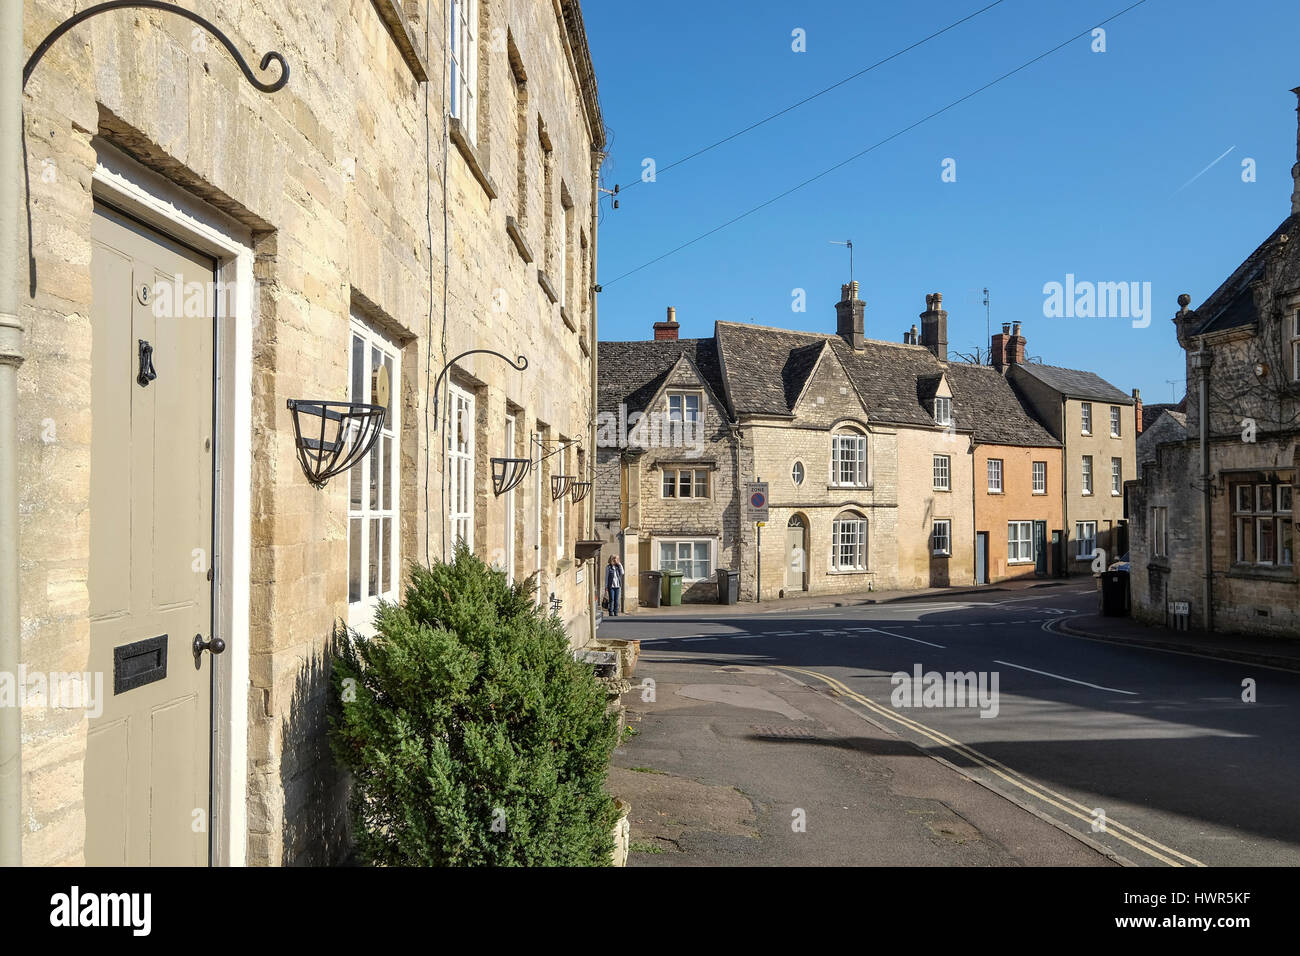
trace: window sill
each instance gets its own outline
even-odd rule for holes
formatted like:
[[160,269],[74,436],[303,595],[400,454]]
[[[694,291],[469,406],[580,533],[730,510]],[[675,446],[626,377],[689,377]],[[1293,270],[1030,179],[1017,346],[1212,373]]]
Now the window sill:
[[988,495],[995,495],[1000,496],[1004,494],[1004,492],[1000,490],[989,489],[987,492]]
[[551,281],[545,272],[539,268],[537,273],[539,285],[540,285],[552,304],[558,302],[558,295]]
[[1030,494],[1033,496],[1046,496],[1048,492],[1044,491],[1035,491]]
[[428,83],[428,70],[419,45],[423,43],[423,39],[416,36],[402,9],[402,5],[394,0],[372,0],[374,7],[393,39],[402,58],[410,69],[418,83]]
[[829,484],[826,486],[828,491],[870,491],[874,489],[873,484]]
[[951,551],[932,551],[931,557],[936,557],[951,558]]
[[936,492],[951,493],[951,487],[939,488],[936,487],[931,490]]
[[1290,566],[1274,566],[1233,564],[1227,572],[1227,576],[1231,578],[1266,581],[1281,583],[1292,583],[1296,580],[1295,569]]
[[1034,559],[1024,559],[1022,560],[1007,560],[1007,566],[1029,566],[1035,564]]
[[506,232],[525,264],[533,262],[533,255],[525,239],[521,225],[513,216],[506,216]]
[[475,147],[468,139],[459,118],[448,116],[449,137],[461,154],[474,176],[485,192],[490,200],[497,198],[497,189]]

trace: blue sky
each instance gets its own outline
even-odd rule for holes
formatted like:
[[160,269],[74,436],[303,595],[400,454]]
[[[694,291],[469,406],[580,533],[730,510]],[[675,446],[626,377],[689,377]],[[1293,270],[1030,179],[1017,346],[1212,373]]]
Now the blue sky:
[[[1149,0],[1106,26],[1104,54],[1086,37],[756,214],[632,275],[624,274],[879,141],[1124,8],[1133,0],[1007,0],[982,15],[777,120],[646,182],[640,182],[643,158],[667,165],[970,14],[991,0],[931,0],[927,2],[662,2],[653,5],[608,1],[583,4],[610,140],[605,185],[637,183],[621,192],[619,210],[604,202],[598,250],[600,338],[647,338],[667,305],[675,305],[683,336],[709,335],[717,318],[832,333],[840,284],[848,280],[848,251],[828,241],[852,239],[870,337],[898,341],[924,308],[925,293],[944,292],[952,350],[970,350],[986,341],[981,289],[991,289],[992,325],[1021,320],[1031,355],[1053,364],[1092,369],[1126,391],[1137,386],[1148,403],[1183,395],[1185,370],[1170,321],[1183,291],[1198,305],[1289,214],[1298,125],[1291,88],[1300,85],[1300,4],[1292,0]],[[1045,318],[1043,285],[1071,274],[1078,281],[1151,283],[1151,324],[1139,329],[1127,318]],[[792,311],[794,289],[806,289],[807,311]],[[956,182],[941,182],[944,159],[955,160]],[[807,52],[792,51],[794,29],[805,30]],[[1255,160],[1256,181],[1242,182],[1244,159]]]

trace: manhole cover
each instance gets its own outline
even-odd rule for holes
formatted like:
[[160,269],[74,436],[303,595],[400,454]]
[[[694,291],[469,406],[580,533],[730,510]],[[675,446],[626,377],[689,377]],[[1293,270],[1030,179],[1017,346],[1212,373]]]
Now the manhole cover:
[[813,739],[817,735],[811,730],[804,727],[789,725],[752,725],[757,737],[764,738],[793,739]]

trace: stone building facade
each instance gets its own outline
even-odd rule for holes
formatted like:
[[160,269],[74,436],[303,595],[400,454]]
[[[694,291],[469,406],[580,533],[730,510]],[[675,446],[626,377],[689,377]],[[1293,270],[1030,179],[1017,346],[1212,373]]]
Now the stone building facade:
[[[714,561],[694,569],[687,599],[716,600],[715,569],[738,571],[742,600],[774,600],[800,594],[961,585],[1027,572],[1048,573],[1048,564],[1038,564],[1047,527],[1060,528],[1061,445],[1031,413],[1000,369],[949,362],[942,295],[927,296],[925,313],[900,344],[865,337],[865,305],[854,282],[842,287],[834,336],[718,321],[711,339],[677,340],[676,322],[655,324],[656,341],[599,343],[601,414],[613,414],[620,404],[639,411],[684,388],[699,388],[708,441],[704,459],[728,464],[707,498],[665,501],[656,455],[601,449],[597,521],[604,539],[620,543],[624,557],[657,568],[664,558],[662,538],[688,539]],[[753,480],[768,483],[770,516],[762,529],[745,517],[744,486]],[[995,504],[984,503],[990,459],[1005,463],[1008,476]],[[1047,463],[1042,492],[1033,492],[1034,461]],[[1022,546],[1018,521],[1041,534]],[[1015,568],[1006,567],[1009,547],[1015,547]]]
[[[447,556],[457,536],[519,579],[535,572],[577,645],[591,637],[594,568],[576,558],[576,540],[591,538],[591,502],[552,497],[551,477],[590,478],[593,444],[597,179],[606,140],[578,0],[348,0],[310,8],[280,0],[197,5],[253,64],[274,49],[290,64],[289,83],[272,94],[254,90],[213,34],[167,11],[125,10],[99,14],[56,43],[30,79],[25,99],[33,280],[21,314],[27,333],[19,397],[22,662],[29,673],[107,670],[105,710],[29,708],[23,712],[23,802],[25,863],[327,863],[346,853],[344,781],[332,767],[325,738],[329,643],[339,621],[365,629],[379,597],[397,598],[410,565]],[[385,432],[364,462],[316,489],[300,466],[289,399],[368,402],[386,406]],[[27,49],[81,6],[64,0],[27,0]],[[510,495],[493,494],[492,457],[544,459]],[[113,694],[116,660],[150,663],[148,685]],[[523,372],[486,353],[462,358],[443,380],[435,407],[431,389],[446,361],[472,348],[528,358]],[[195,636],[224,641],[224,654],[190,653]]]
[[606,370],[600,381],[597,424],[596,519],[598,537],[606,543],[603,554],[618,554],[625,570],[624,609],[633,609],[649,597],[647,572],[674,567],[683,571],[683,601],[716,599],[714,569],[734,566],[739,542],[739,446],[720,376],[716,346],[710,339],[679,340],[674,310],[669,309],[667,321],[655,323],[656,339],[646,342],[599,342],[599,363]]
[[1300,247],[1300,126],[1290,214],[1198,308],[1190,309],[1190,296],[1179,296],[1180,311],[1173,318],[1178,343],[1185,353],[1188,383],[1185,436],[1155,445],[1140,480],[1129,487],[1133,525],[1132,600],[1134,616],[1149,623],[1169,623],[1184,604],[1190,626],[1232,633],[1262,633],[1288,637],[1300,636],[1300,578],[1297,574],[1294,488],[1300,481]]

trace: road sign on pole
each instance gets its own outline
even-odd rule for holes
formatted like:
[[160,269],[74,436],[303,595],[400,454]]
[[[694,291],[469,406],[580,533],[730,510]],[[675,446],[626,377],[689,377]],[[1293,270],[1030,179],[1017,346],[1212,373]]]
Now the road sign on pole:
[[756,481],[746,483],[746,510],[747,520],[754,522],[768,522],[768,482]]

